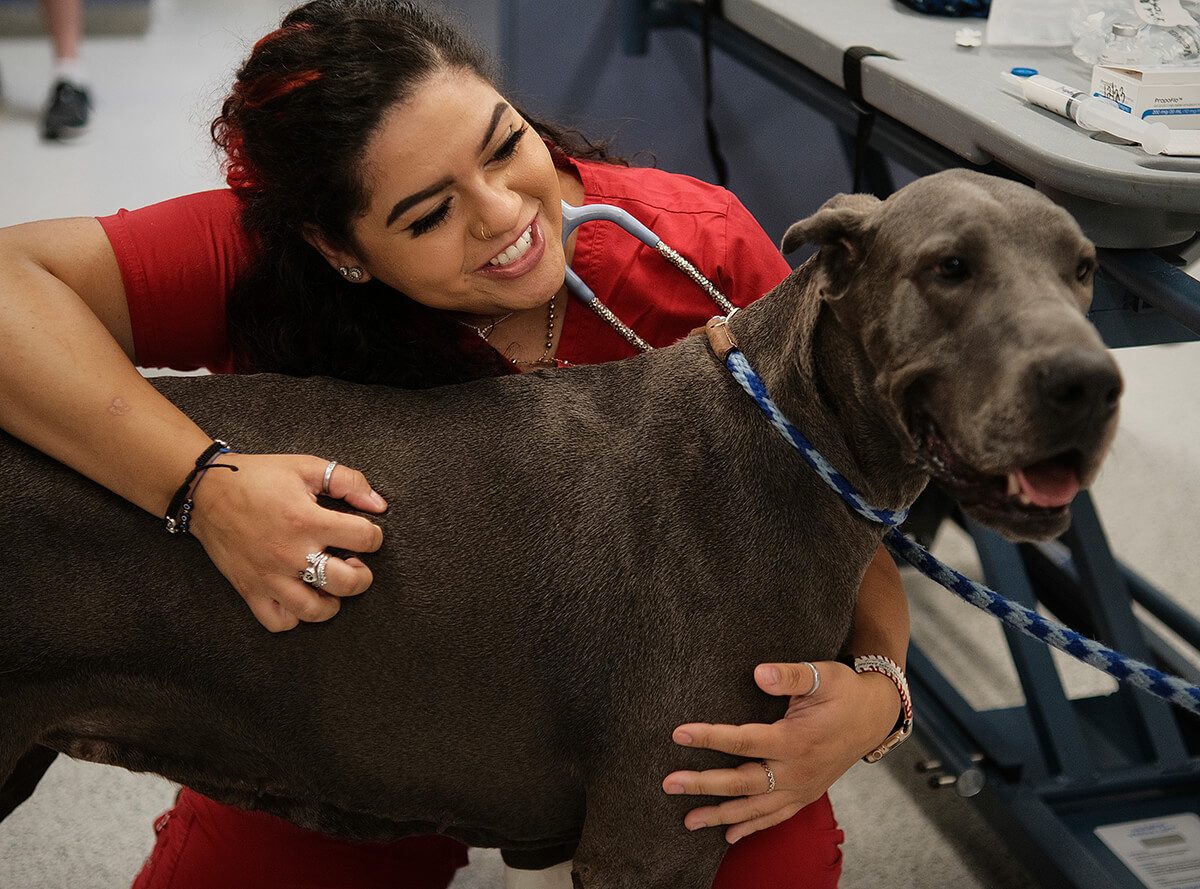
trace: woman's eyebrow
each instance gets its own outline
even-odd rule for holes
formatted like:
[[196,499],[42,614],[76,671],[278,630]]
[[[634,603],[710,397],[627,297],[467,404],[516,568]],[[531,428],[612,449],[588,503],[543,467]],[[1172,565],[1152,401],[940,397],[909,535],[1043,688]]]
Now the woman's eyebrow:
[[486,149],[494,134],[495,130],[502,115],[510,107],[504,102],[500,102],[494,107],[488,130],[484,136],[478,152],[483,153]]
[[[385,227],[390,227],[396,219],[413,206],[445,189],[452,183],[452,179],[446,178],[431,186],[405,198],[397,202],[389,213],[385,223]],[[506,102],[499,102],[493,110],[490,122],[479,149],[480,153],[484,152],[492,139],[500,119],[509,106]]]
[[385,223],[385,227],[391,226],[396,219],[411,207],[447,188],[452,184],[453,180],[448,177],[433,185],[409,196],[397,202],[390,212]]

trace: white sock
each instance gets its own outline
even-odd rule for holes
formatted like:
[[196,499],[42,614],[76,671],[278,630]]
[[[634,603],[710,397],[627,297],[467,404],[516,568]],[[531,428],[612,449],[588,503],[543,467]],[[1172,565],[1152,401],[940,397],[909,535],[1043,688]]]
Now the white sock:
[[54,68],[54,76],[56,80],[63,80],[77,86],[83,86],[87,81],[87,75],[86,68],[78,58],[72,59],[57,59]]

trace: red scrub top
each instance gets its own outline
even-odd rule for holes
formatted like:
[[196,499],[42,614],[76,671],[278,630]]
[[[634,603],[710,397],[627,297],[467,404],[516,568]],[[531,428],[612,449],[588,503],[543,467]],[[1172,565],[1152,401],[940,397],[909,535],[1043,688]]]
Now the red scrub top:
[[[241,224],[239,200],[231,190],[216,190],[181,197],[134,211],[123,210],[99,220],[112,243],[127,295],[137,363],[142,366],[233,371],[224,307],[229,294],[254,257],[255,244]],[[628,211],[703,272],[736,305],[745,306],[772,288],[790,272],[789,265],[749,213],[730,192],[692,178],[657,170],[572,160],[556,154],[556,163],[572,165],[582,180],[587,203],[609,203]],[[607,307],[654,347],[670,345],[719,311],[703,291],[657,253],[611,223],[593,222],[579,228],[572,267]],[[557,355],[571,364],[589,364],[629,357],[637,350],[581,303],[569,302]]]

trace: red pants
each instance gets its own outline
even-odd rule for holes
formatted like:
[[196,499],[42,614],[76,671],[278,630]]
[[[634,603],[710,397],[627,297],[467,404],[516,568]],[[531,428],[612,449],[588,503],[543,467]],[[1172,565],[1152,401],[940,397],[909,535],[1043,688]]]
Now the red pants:
[[[446,889],[457,869],[467,863],[467,848],[458,842],[442,836],[418,836],[385,843],[352,843],[305,830],[270,815],[224,806],[185,788],[173,809],[156,819],[156,844],[132,889],[389,889]],[[730,848],[716,878],[713,889],[835,889],[840,875],[842,831],[838,829],[827,797],[823,797],[785,823],[745,838]]]

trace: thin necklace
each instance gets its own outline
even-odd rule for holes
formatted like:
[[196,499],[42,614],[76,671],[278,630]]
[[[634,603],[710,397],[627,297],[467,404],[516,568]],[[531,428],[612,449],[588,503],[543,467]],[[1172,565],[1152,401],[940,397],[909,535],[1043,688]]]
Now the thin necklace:
[[[557,361],[550,357],[552,351],[555,331],[555,308],[557,293],[555,293],[548,302],[547,330],[546,343],[542,354],[538,359],[526,361],[516,359],[506,355],[506,359],[515,366],[522,367],[552,367],[557,366]],[[515,312],[511,311],[506,314],[492,321],[490,325],[478,326],[460,320],[459,323],[471,329],[481,338],[490,344],[489,338],[497,325],[512,316]]]
[[498,325],[512,316],[515,311],[510,311],[493,319],[489,324],[481,326],[477,326],[468,322],[460,320],[460,323],[476,332],[481,338],[487,341]]

